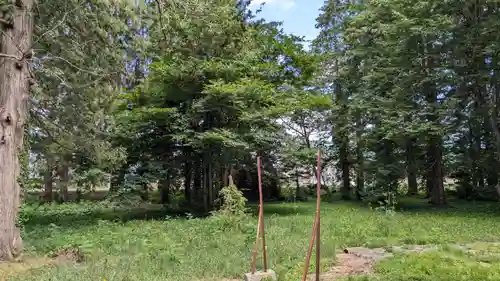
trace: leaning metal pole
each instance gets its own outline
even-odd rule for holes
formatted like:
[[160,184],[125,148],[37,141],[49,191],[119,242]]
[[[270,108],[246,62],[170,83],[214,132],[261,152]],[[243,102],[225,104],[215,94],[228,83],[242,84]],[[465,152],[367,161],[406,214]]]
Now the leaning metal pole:
[[316,210],[310,243],[309,242],[309,247],[306,255],[306,259],[303,270],[302,281],[306,281],[309,266],[312,253],[312,250],[314,245],[314,241],[316,241],[316,275],[315,277],[316,281],[319,281],[320,273],[320,214],[321,192],[320,194],[321,186],[321,167],[320,162],[321,158],[320,151],[318,151],[317,158],[316,176],[317,178],[317,199]]
[[264,226],[263,205],[262,179],[261,168],[261,159],[259,155],[257,158],[258,181],[259,199],[259,209],[258,222],[256,238],[255,245],[253,250],[252,259],[252,274],[254,274],[256,270],[256,259],[258,246],[259,234],[263,235],[262,236],[262,245],[264,265],[264,272],[267,272],[268,268],[267,253],[265,241],[265,230]]

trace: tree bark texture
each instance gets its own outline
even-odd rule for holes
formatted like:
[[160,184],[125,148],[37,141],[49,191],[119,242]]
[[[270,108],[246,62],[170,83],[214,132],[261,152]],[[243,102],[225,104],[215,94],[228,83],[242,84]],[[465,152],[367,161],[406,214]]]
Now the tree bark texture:
[[12,25],[1,25],[2,32],[0,38],[0,161],[0,260],[12,260],[20,255],[22,248],[22,242],[16,222],[20,203],[20,186],[17,181],[20,174],[20,166],[19,155],[23,147],[23,141],[25,117],[27,110],[26,104],[29,92],[29,72],[27,61],[31,53],[32,21],[30,12],[33,5],[33,0],[18,0],[10,7],[12,16]]

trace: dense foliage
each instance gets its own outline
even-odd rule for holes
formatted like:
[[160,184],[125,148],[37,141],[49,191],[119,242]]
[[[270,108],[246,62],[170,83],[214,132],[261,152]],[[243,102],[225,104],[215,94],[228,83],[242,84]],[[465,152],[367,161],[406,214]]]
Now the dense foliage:
[[[435,205],[446,203],[445,184],[452,182],[451,188],[462,198],[497,200],[499,196],[497,164],[500,146],[496,65],[498,58],[496,1],[481,1],[473,4],[460,1],[420,1],[415,5],[403,0],[379,1],[326,1],[316,22],[320,32],[309,51],[303,48],[301,38],[283,33],[278,23],[266,23],[247,10],[249,1],[173,1],[149,1],[136,3],[99,1],[77,10],[79,3],[44,1],[37,11],[37,29],[41,33],[35,41],[37,87],[32,98],[30,130],[30,159],[26,187],[37,188],[44,183],[46,200],[53,200],[53,183],[61,201],[68,200],[67,188],[94,189],[110,183],[112,192],[136,192],[146,201],[153,186],[159,186],[162,204],[176,201],[196,209],[212,210],[222,187],[227,185],[229,174],[250,201],[256,197],[256,156],[262,156],[266,198],[280,198],[280,189],[294,189],[295,196],[302,196],[314,173],[314,150],[321,149],[325,156],[323,163],[325,188],[332,192],[338,187],[344,199],[358,199],[385,194],[427,194]],[[106,12],[97,18],[95,11]]]
[[331,87],[338,104],[336,144],[346,187],[349,174],[346,169],[356,170],[358,190],[383,189],[393,192],[398,191],[398,181],[406,176],[409,196],[419,192],[418,182],[420,178],[422,191],[427,192],[434,204],[446,203],[444,182],[454,182],[459,198],[498,200],[500,193],[497,170],[499,141],[498,126],[498,36],[493,30],[498,27],[498,1],[368,1],[326,1],[317,22],[321,32],[315,43],[315,49],[327,58],[323,65],[329,71],[322,77],[325,85]]
[[[33,30],[24,37],[31,43],[32,55],[20,58],[29,62],[30,90],[25,152],[22,156],[22,190],[27,192],[41,191],[41,200],[62,202],[83,199],[89,191],[109,189],[108,198],[137,196],[139,201],[157,201],[165,206],[208,212],[221,206],[220,191],[232,180],[248,201],[257,199],[257,156],[262,158],[265,199],[306,199],[315,175],[315,151],[322,150],[323,187],[328,195],[339,190],[342,199],[370,200],[374,197],[392,199],[396,196],[425,194],[433,205],[446,205],[448,193],[464,199],[500,200],[500,132],[499,17],[498,0],[463,1],[459,0],[387,0],[325,1],[317,19],[318,36],[309,49],[303,48],[304,39],[283,32],[279,23],[264,21],[248,10],[251,1],[217,0],[130,1],[120,0],[59,1],[41,0],[30,8]],[[2,0],[4,31],[15,30],[11,23],[23,6]]]

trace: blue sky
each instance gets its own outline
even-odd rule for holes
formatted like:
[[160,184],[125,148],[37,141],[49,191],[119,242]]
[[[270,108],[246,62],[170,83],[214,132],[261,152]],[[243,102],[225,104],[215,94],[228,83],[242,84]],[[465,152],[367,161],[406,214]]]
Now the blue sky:
[[315,27],[315,20],[319,13],[319,9],[323,4],[325,0],[252,0],[251,9],[254,10],[259,7],[260,4],[265,2],[263,9],[259,16],[270,21],[283,21],[283,28],[285,32],[300,36],[304,36],[308,40],[314,39],[318,33]]

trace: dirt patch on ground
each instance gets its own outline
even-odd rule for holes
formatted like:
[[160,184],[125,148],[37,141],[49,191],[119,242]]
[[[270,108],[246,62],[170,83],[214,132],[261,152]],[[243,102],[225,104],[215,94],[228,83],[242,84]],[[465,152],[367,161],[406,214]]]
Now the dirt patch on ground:
[[84,261],[84,256],[80,249],[76,248],[65,248],[58,251],[54,254],[48,257],[22,257],[19,261],[11,262],[0,262],[0,281],[7,281],[7,278],[11,276],[32,270],[52,265],[70,263],[79,263]]
[[[360,275],[368,275],[372,273],[374,265],[384,259],[392,257],[394,252],[395,253],[420,254],[432,251],[437,251],[441,248],[435,245],[406,245],[402,246],[392,246],[389,251],[382,248],[375,248],[373,249],[361,247],[346,248],[343,252],[336,255],[336,263],[325,272],[321,273],[320,280],[325,281],[330,281],[337,280],[344,277]],[[479,251],[486,252],[490,252],[497,247],[497,254],[500,253],[500,243],[471,243],[473,244],[457,245],[452,245],[448,247],[470,253],[476,253]],[[315,280],[315,274],[311,274],[309,280]]]
[[[383,248],[373,248],[373,249],[361,247],[355,247],[344,249],[344,251],[336,255],[336,260],[335,264],[320,276],[320,280],[326,281],[330,281],[345,277],[359,275],[368,275],[372,273],[374,265],[384,259],[392,257],[394,252],[415,253],[415,254],[438,250],[438,247],[430,245],[407,245],[405,246],[396,246],[392,247],[390,252]],[[316,274],[312,274],[309,280],[314,280]]]
[[[360,247],[346,248],[343,252],[336,255],[336,260],[335,265],[320,275],[320,280],[329,281],[344,277],[356,275],[365,275],[371,273],[374,265],[378,262],[386,258],[392,257],[394,255],[382,248],[375,248],[373,249]],[[314,280],[316,274],[312,274],[309,280]]]
[[47,257],[28,257],[16,262],[0,262],[0,281],[6,281],[8,277],[17,274],[49,265],[56,263],[54,260]]
[[61,249],[51,256],[57,263],[79,263],[84,261],[84,255],[82,251],[78,248],[72,247],[68,248],[65,248]]

